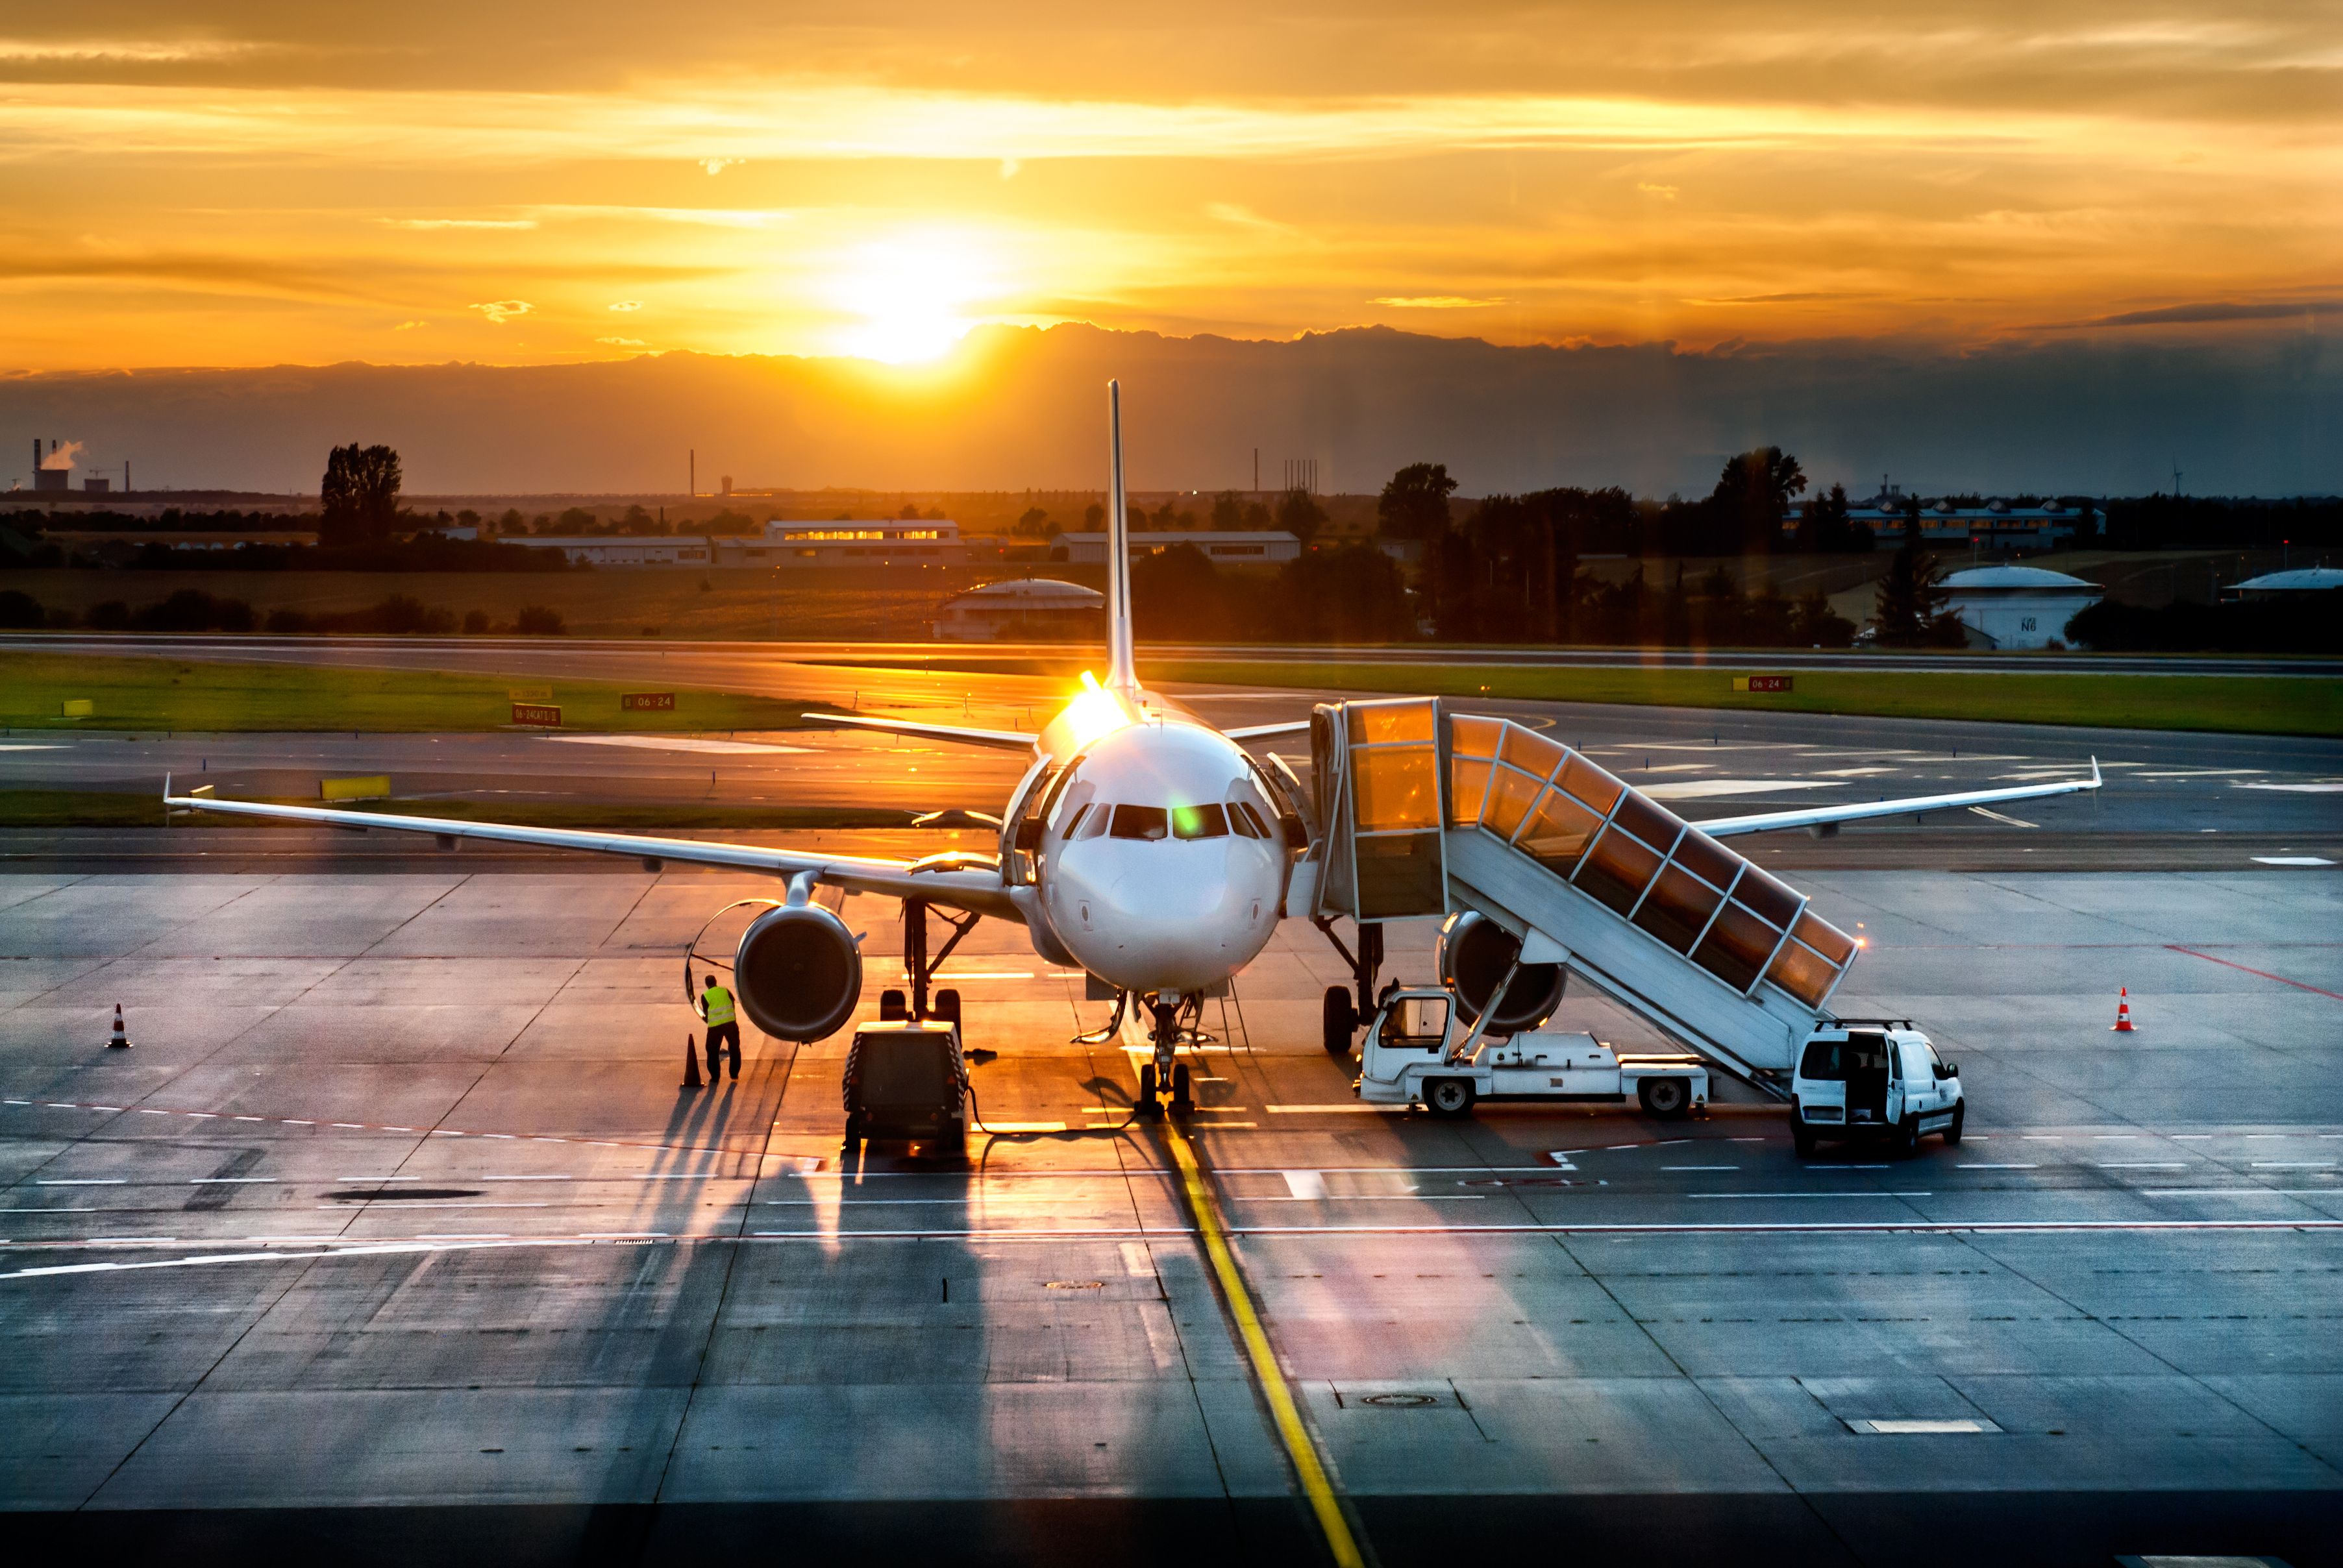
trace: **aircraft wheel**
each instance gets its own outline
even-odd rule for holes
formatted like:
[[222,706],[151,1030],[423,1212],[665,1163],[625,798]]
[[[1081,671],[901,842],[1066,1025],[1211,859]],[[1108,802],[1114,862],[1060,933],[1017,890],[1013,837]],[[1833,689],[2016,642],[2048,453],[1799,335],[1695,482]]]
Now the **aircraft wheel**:
[[1325,990],[1322,1011],[1324,1049],[1329,1055],[1342,1057],[1349,1053],[1359,1021],[1357,1011],[1349,990],[1342,987],[1330,987]]
[[1425,1105],[1433,1115],[1444,1118],[1461,1118],[1471,1115],[1475,1098],[1474,1087],[1469,1080],[1455,1078],[1443,1078],[1429,1081],[1425,1088]]
[[1192,1108],[1191,1087],[1191,1070],[1189,1065],[1183,1062],[1173,1065],[1171,1077],[1171,1102],[1175,1110],[1184,1111]]
[[962,1021],[961,1000],[960,993],[955,988],[942,988],[935,992],[930,1011],[934,1019],[957,1024]]
[[880,1000],[880,1019],[883,1021],[899,1021],[908,1018],[908,1009],[905,992],[896,989],[882,990]]
[[1141,1065],[1139,1070],[1139,1086],[1136,1108],[1140,1116],[1150,1117],[1160,1114],[1160,1108],[1157,1101],[1158,1090],[1156,1070],[1153,1063],[1150,1062]]

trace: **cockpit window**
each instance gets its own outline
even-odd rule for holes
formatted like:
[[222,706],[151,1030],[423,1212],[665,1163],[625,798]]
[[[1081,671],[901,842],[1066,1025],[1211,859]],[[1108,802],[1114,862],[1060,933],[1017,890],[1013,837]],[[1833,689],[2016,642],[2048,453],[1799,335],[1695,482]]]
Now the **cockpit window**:
[[1180,839],[1197,839],[1227,837],[1230,830],[1225,810],[1220,804],[1172,807],[1171,814],[1174,834]]
[[1062,837],[1070,841],[1076,837],[1081,825],[1091,809],[1090,804],[1086,803],[1076,809],[1071,820],[1067,824]]
[[1114,807],[1111,833],[1114,838],[1151,841],[1163,839],[1168,834],[1168,813],[1164,808],[1125,804]]
[[1229,812],[1231,826],[1238,835],[1258,839],[1266,839],[1271,836],[1265,824],[1255,808],[1249,802],[1242,800],[1230,802]]

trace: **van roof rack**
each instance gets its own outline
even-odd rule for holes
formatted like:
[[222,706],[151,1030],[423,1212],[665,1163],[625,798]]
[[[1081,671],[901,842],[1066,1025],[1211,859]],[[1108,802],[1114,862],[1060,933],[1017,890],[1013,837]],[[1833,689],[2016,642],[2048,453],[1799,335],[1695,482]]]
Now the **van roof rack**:
[[1829,1020],[1818,1024],[1818,1028],[1876,1027],[1910,1030],[1915,1026],[1909,1019],[1875,1018],[1872,1019],[1841,1018]]

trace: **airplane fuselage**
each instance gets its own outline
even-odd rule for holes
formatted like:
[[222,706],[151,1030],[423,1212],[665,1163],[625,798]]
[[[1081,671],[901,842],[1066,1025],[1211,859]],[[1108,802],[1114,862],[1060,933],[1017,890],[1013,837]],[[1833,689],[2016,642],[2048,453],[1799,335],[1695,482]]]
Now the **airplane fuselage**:
[[1252,960],[1268,942],[1279,921],[1287,861],[1276,809],[1260,786],[1253,766],[1237,743],[1202,725],[1173,718],[1131,724],[1097,739],[1074,759],[1054,788],[1034,872],[1042,910],[1061,943],[1088,971],[1121,990],[1185,997],[1209,991]]

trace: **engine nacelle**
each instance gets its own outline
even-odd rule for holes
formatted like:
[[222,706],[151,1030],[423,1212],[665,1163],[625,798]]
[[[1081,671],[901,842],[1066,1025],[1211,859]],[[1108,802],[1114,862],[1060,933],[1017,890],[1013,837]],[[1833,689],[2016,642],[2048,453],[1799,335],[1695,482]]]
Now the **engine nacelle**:
[[[1500,925],[1474,911],[1453,914],[1443,926],[1437,944],[1437,966],[1442,983],[1455,996],[1462,1019],[1477,1020],[1520,951],[1520,941]],[[1489,1032],[1505,1037],[1535,1029],[1552,1016],[1564,998],[1567,974],[1561,964],[1523,965],[1516,973],[1497,1012],[1489,1019]]]
[[767,1035],[785,1041],[813,1042],[834,1033],[851,1017],[859,1000],[862,980],[860,950],[852,934],[834,913],[816,904],[775,907],[751,923],[742,936],[736,953],[734,979],[739,1003],[750,1020]]

